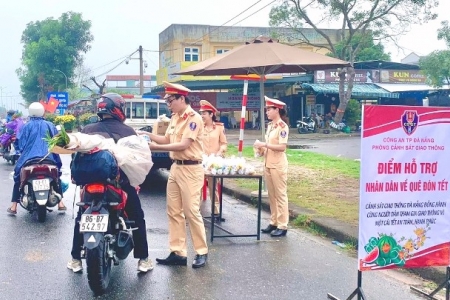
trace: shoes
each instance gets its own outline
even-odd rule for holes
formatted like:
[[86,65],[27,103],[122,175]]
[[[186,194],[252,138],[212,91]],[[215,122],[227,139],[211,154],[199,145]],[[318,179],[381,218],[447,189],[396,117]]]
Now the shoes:
[[75,273],[81,272],[83,269],[82,265],[82,261],[77,259],[72,259],[68,262],[67,267],[67,268],[72,270]]
[[287,229],[277,229],[273,231],[269,234],[273,237],[277,237],[286,236],[287,232]]
[[67,209],[67,207],[65,206],[61,206],[63,207],[58,207],[58,211],[66,211]]
[[138,262],[138,266],[137,270],[140,272],[146,272],[150,271],[154,268],[151,260],[147,258],[145,259],[140,259]]
[[221,216],[220,218],[220,214],[214,214],[214,218],[213,216],[214,220],[214,223],[221,223],[222,221]]
[[262,233],[270,233],[278,228],[276,227],[278,226],[276,226],[269,224],[266,228],[261,230]]
[[12,210],[10,207],[7,209],[7,213],[11,215],[16,215],[17,213],[17,211],[16,210]]
[[182,256],[177,255],[175,252],[171,252],[168,257],[164,259],[160,259],[156,258],[157,263],[163,265],[175,265],[186,266],[187,264],[187,258]]
[[207,259],[207,254],[201,255],[197,254],[195,257],[195,258],[192,265],[193,268],[200,268],[205,266]]

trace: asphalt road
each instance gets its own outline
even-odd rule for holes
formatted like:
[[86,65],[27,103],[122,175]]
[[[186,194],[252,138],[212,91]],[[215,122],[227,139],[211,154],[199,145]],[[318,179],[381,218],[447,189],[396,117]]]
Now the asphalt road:
[[[108,294],[95,299],[297,299],[325,299],[328,291],[344,299],[356,288],[357,260],[341,249],[331,244],[329,240],[309,234],[301,230],[290,229],[286,238],[276,239],[264,235],[259,243],[255,238],[236,238],[216,239],[210,246],[207,267],[194,270],[190,265],[195,253],[189,248],[189,267],[172,267],[156,265],[154,270],[143,276],[136,273],[137,262],[131,255],[117,267],[113,267],[112,278]],[[4,200],[0,216],[0,299],[92,299],[92,293],[89,289],[86,274],[76,274],[65,268],[70,256],[71,243],[73,228],[72,209],[75,187],[71,186],[64,198],[69,210],[64,214],[50,213],[45,223],[41,224],[21,208],[15,218],[6,214],[13,182],[7,176],[14,169],[1,159],[0,164],[0,184]],[[165,208],[165,184],[163,175],[152,179],[141,192],[142,203],[146,216],[150,255],[151,259],[168,256],[168,229]],[[421,299],[410,292],[408,284],[420,284],[421,280],[393,271],[367,272],[363,274],[363,287],[368,299]],[[235,199],[224,197],[224,227],[234,233],[255,233],[257,209]],[[268,214],[263,212],[262,226],[267,226]],[[64,156],[65,167],[68,167],[68,157]]]

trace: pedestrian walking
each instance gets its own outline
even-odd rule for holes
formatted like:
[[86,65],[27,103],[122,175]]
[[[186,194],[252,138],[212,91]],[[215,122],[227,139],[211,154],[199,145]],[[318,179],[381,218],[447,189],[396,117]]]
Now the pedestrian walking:
[[[227,149],[227,140],[223,123],[217,121],[216,114],[218,111],[211,103],[205,100],[200,100],[200,113],[204,123],[203,140],[203,149],[205,154],[209,156],[210,155],[223,156]],[[220,194],[221,187],[220,182],[217,182],[215,190],[215,196],[214,217],[217,222],[221,221],[219,214],[220,204]],[[209,187],[209,194],[212,202],[213,190],[212,182],[207,182],[207,178],[203,183]]]
[[257,141],[254,143],[254,147],[259,149],[260,153],[264,155],[264,176],[267,187],[271,214],[271,221],[267,228],[260,230],[264,233],[269,233],[274,237],[285,236],[287,232],[287,228],[289,217],[287,191],[287,177],[288,163],[286,155],[286,151],[289,133],[289,128],[282,118],[286,116],[285,103],[278,100],[265,97],[266,107],[266,115],[271,122],[268,125],[265,137],[265,142]]
[[166,94],[164,98],[170,109],[173,113],[167,130],[164,136],[157,135],[150,133],[141,133],[148,135],[151,140],[149,145],[151,150],[159,150],[170,151],[170,156],[173,161],[167,184],[167,211],[169,222],[169,241],[170,253],[168,257],[163,259],[155,259],[160,265],[187,265],[186,226],[186,218],[189,223],[189,227],[196,255],[192,265],[193,269],[205,266],[208,252],[205,229],[202,217],[200,213],[200,195],[203,184],[204,172],[202,165],[203,143],[203,134],[204,128],[201,116],[191,108],[188,96],[190,90],[181,85],[163,82]]

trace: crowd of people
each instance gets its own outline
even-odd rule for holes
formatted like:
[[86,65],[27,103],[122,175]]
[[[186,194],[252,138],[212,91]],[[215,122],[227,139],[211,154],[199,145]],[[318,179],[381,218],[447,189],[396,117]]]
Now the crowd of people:
[[[187,245],[186,220],[188,224],[195,253],[192,268],[205,267],[208,256],[208,248],[204,223],[200,210],[202,188],[209,183],[204,180],[204,172],[202,164],[203,154],[223,156],[227,150],[227,140],[223,124],[216,120],[217,109],[208,101],[202,100],[199,112],[194,111],[190,104],[189,95],[190,90],[181,85],[164,82],[166,94],[164,98],[172,113],[167,132],[163,135],[137,131],[141,135],[146,135],[150,138],[149,149],[168,151],[173,162],[167,182],[167,214],[169,222],[169,255],[164,258],[157,258],[156,262],[161,265],[187,265]],[[271,215],[270,223],[262,232],[274,237],[286,236],[289,217],[287,191],[287,171],[288,165],[286,151],[289,133],[289,127],[283,119],[287,116],[286,105],[278,100],[265,97],[266,114],[269,121],[264,142],[255,141],[254,146],[264,158],[264,174],[267,185]],[[16,165],[14,179],[15,183],[12,198],[12,205],[8,209],[8,213],[13,215],[17,213],[18,194],[17,190],[20,179],[20,169],[24,162],[31,158],[46,155],[48,150],[43,139],[49,129],[52,135],[58,133],[54,125],[43,119],[43,107],[37,107],[38,103],[33,103],[30,107],[30,120],[18,135],[19,148],[23,155]],[[109,93],[102,96],[98,104],[98,114],[100,122],[88,125],[81,132],[88,134],[98,134],[115,140],[136,134],[135,130],[124,124],[126,117],[124,112],[125,102],[119,94]],[[130,219],[134,221],[138,230],[133,230],[134,248],[134,256],[138,261],[138,271],[147,272],[153,269],[153,265],[148,256],[148,247],[145,218],[137,190],[129,184],[125,174],[121,174],[120,186],[129,195],[125,210]],[[83,208],[80,208],[74,226],[71,259],[66,266],[74,272],[80,272],[83,268],[81,260],[83,241],[79,231],[79,221]],[[219,198],[217,194],[214,215],[219,213]],[[61,165],[61,161],[58,155],[54,155],[53,159]],[[211,198],[213,187],[209,184]],[[65,206],[61,203],[60,210],[64,210]]]

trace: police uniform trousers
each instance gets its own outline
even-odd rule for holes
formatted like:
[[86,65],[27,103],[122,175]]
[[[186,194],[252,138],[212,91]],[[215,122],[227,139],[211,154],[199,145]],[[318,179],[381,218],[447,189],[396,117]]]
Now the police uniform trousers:
[[288,200],[287,193],[287,166],[283,168],[264,168],[264,175],[267,188],[268,192],[269,202],[270,206],[271,218],[270,224],[275,226],[279,229],[287,229],[289,218]]
[[208,253],[208,249],[206,239],[206,233],[202,217],[200,213],[200,197],[204,176],[204,171],[201,164],[195,165],[181,165],[173,164],[170,170],[167,186],[167,211],[169,222],[169,242],[170,252],[174,252],[181,256],[187,256],[186,235],[186,218],[188,221],[194,248],[196,254],[203,255]]

